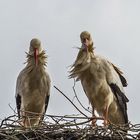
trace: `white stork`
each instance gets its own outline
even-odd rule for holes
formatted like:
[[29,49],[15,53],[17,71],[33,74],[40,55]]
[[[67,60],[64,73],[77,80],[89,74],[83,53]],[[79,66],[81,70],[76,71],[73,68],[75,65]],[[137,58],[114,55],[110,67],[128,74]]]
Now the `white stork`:
[[[86,31],[85,31],[80,34],[80,35],[82,46],[78,54],[77,58],[75,62],[72,66],[72,68],[70,72],[70,78],[77,78],[77,81],[80,80],[86,95],[88,97],[90,104],[91,102],[93,116],[95,116],[94,110],[95,111],[96,110],[98,114],[104,118],[104,125],[108,125],[109,121],[115,124],[128,124],[127,107],[126,103],[129,101],[128,99],[124,93],[123,87],[127,87],[127,82],[125,78],[121,75],[124,74],[114,65],[106,59],[98,55],[94,54],[93,42],[90,34]],[[95,125],[95,120],[92,121],[93,125]]]
[[16,90],[16,102],[18,114],[19,117],[22,121],[23,126],[27,127],[31,127],[39,124],[43,119],[48,105],[50,93],[50,78],[48,74],[45,69],[47,56],[45,55],[45,51],[42,49],[40,40],[39,40],[35,38],[31,40],[30,44],[29,53],[27,53],[27,64],[25,68],[21,71],[17,79]]

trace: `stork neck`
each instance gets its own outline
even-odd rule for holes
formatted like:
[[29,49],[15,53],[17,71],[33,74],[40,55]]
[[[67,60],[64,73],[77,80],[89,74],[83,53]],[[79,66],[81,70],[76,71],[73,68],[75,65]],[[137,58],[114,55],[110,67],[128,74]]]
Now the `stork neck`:
[[37,66],[34,58],[34,55],[29,55],[31,54],[27,53],[27,67],[29,67],[33,69],[36,68],[34,69],[39,69],[44,68],[45,64],[46,66],[46,62],[47,56],[45,55],[45,51],[42,51],[38,56],[38,62]]

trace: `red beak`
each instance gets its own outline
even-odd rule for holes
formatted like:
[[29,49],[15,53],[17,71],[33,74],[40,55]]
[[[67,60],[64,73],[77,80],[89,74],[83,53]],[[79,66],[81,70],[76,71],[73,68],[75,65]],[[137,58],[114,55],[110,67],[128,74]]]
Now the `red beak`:
[[35,64],[37,67],[38,63],[38,53],[39,55],[38,49],[35,48],[34,50],[34,54]]

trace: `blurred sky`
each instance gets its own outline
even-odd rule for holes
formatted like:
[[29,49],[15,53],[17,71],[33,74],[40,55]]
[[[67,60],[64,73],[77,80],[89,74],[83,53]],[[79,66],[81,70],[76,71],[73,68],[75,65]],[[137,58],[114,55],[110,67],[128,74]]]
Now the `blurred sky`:
[[[30,40],[35,37],[39,38],[42,42],[42,46],[46,50],[48,57],[48,71],[50,74],[52,82],[51,96],[47,113],[50,114],[62,115],[67,114],[76,114],[78,113],[72,105],[59,93],[53,88],[53,84],[57,86],[72,100],[74,96],[72,88],[73,84],[73,80],[68,80],[68,73],[69,67],[74,61],[78,52],[79,51],[73,47],[80,47],[80,42],[79,35],[82,31],[86,30],[90,32],[93,38],[97,53],[106,57],[123,70],[128,81],[128,86],[125,90],[130,101],[128,105],[128,110],[129,120],[134,123],[138,123],[140,120],[140,111],[139,113],[140,99],[140,78],[139,74],[140,70],[140,17],[140,0],[64,0],[11,0],[13,1],[5,0],[1,0],[0,3],[0,91],[0,118],[2,119],[13,113],[8,104],[15,108],[15,92],[16,80],[19,73],[26,65],[22,64],[26,61],[25,51],[28,51]],[[80,82],[76,83],[76,91],[79,98],[86,108],[90,105],[82,89]],[[79,104],[74,101],[79,108]]]

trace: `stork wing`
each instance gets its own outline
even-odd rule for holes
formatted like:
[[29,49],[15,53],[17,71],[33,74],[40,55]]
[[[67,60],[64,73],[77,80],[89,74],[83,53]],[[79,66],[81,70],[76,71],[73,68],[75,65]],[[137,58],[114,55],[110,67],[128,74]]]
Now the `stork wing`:
[[44,114],[45,114],[48,106],[50,95],[50,88],[51,86],[50,81],[51,83],[49,75],[47,73],[46,75],[47,82],[46,87],[46,93],[47,91],[46,95],[45,104],[45,109]]
[[45,77],[46,77],[44,81],[45,87],[44,85],[46,94],[45,102],[45,105],[44,112],[41,119],[42,121],[44,118],[44,116],[46,112],[48,106],[50,95],[50,93],[51,81],[49,76],[48,73],[44,73],[46,74]]
[[48,106],[50,95],[47,95],[45,101],[45,109],[44,114],[45,114]]
[[22,84],[21,80],[22,82],[22,77],[23,71],[21,71],[17,79],[16,86],[16,92],[15,96],[16,100],[16,104],[18,116],[20,119],[20,115],[21,103],[21,97],[22,87],[21,82]]
[[120,69],[113,64],[111,63],[113,67],[118,74],[119,76],[123,86],[126,87],[128,85],[126,80],[124,76],[122,75],[123,73]]
[[109,85],[111,89],[117,100],[117,102],[118,106],[119,106],[124,118],[126,124],[127,123],[128,123],[127,109],[127,105],[125,104],[129,101],[128,99],[124,93],[123,89],[124,88],[122,87],[127,85],[126,79],[122,76],[122,72],[114,65],[108,61],[106,61],[107,68],[106,71],[107,75],[106,73],[107,82]]
[[16,104],[18,115],[19,120],[20,118],[20,114],[21,102],[21,96],[18,94],[16,97]]
[[110,84],[110,86],[112,90],[112,91],[114,94],[117,100],[117,101],[122,113],[123,113],[124,118],[126,125],[128,122],[127,109],[127,105],[125,104],[129,101],[128,98],[124,95],[126,94],[122,93],[118,86],[115,84]]

